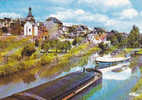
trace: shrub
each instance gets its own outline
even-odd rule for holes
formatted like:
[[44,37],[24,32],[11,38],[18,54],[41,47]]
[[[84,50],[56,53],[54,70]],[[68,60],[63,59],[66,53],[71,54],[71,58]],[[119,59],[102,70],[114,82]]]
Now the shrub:
[[41,57],[40,62],[41,65],[45,65],[50,63],[53,59],[55,57],[49,56],[44,55],[44,56]]
[[31,56],[36,50],[34,46],[32,45],[28,45],[24,47],[21,53],[22,57],[25,56]]

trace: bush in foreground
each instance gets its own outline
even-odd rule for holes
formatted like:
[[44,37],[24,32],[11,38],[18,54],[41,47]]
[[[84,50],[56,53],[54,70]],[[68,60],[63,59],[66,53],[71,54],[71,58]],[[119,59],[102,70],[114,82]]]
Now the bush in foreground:
[[34,46],[32,45],[28,45],[24,47],[21,53],[22,57],[27,56],[31,56],[36,50]]

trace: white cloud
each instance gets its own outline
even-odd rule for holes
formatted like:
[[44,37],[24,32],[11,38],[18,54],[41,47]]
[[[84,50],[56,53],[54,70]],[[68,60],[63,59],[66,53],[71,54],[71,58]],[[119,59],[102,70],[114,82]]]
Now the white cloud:
[[23,17],[19,14],[11,12],[11,13],[6,12],[2,12],[1,14],[0,12],[0,18],[8,17],[9,18],[20,18]]
[[80,9],[74,10],[70,9],[64,10],[66,9],[59,11],[58,10],[55,14],[49,15],[55,17],[56,17],[64,21],[69,20],[74,20],[78,22],[92,22],[90,21],[97,22],[104,22],[109,19],[108,18],[108,17],[102,14],[97,14],[99,13],[94,14],[89,12],[85,12],[84,10]]
[[85,11],[81,9],[79,9],[74,12],[77,14],[82,14],[80,15],[85,14]]
[[132,6],[131,2],[128,0],[79,0],[78,3],[87,4],[89,5],[87,6],[92,6],[93,8],[97,8],[101,9],[106,10],[114,8],[119,8],[126,7],[124,8],[131,7]]
[[[96,14],[89,12],[85,11],[82,9],[75,9],[77,10],[69,9],[61,9],[58,11],[56,11],[56,13],[49,16],[57,17],[58,19],[63,21],[64,22],[68,23],[68,22],[70,23],[71,22],[76,24],[89,23],[92,25],[96,26],[96,28],[98,23],[99,25],[100,26],[110,30],[113,29],[117,30],[121,32],[129,32],[131,29],[133,25],[137,25],[141,30],[142,32],[142,27],[141,27],[142,25],[139,20],[135,18],[135,20],[131,19],[132,20],[124,20],[124,19],[116,17],[108,17],[107,15],[99,13],[94,13]],[[120,14],[119,12],[119,17],[120,17],[120,15],[126,18],[134,18],[134,17],[139,15],[138,12],[133,9],[127,9],[123,10]]]
[[[104,2],[106,6],[109,6],[110,7],[128,6],[129,5],[130,6],[131,4],[129,0],[105,0],[105,2]],[[103,0],[104,1],[104,0]]]
[[138,16],[138,14],[137,10],[133,9],[135,8],[129,8],[131,9],[126,9],[121,12],[120,14],[120,18],[125,19],[126,18],[131,19],[137,16]]
[[124,21],[116,19],[110,19],[105,23],[105,27],[110,30],[112,29],[117,30],[121,32],[126,32],[127,29],[127,33],[129,31],[133,24],[132,22]]
[[73,2],[73,0],[46,0],[44,1],[49,1],[55,3],[57,3],[60,4],[58,3],[63,4],[69,4]]
[[130,32],[130,30],[131,30],[133,25],[135,25],[139,27],[141,34],[142,32],[142,24],[140,20],[135,20],[137,21],[133,20],[129,20],[128,22],[128,20],[124,20],[112,18],[112,19],[107,20],[106,24],[105,22],[105,27],[110,30],[112,29],[117,30],[121,32]]

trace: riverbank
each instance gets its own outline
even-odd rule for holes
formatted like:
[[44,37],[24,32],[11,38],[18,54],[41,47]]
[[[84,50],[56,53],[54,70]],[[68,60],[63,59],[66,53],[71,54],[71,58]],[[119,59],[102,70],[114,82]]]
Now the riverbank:
[[39,58],[34,57],[39,55],[37,54],[39,53],[36,53],[40,51],[35,52],[35,54],[34,54],[29,58],[25,58],[27,59],[18,62],[14,61],[7,64],[1,65],[0,68],[0,77],[3,77],[18,73],[18,72],[25,71],[29,70],[36,67],[53,66],[59,65],[59,66],[63,65],[62,66],[67,64],[71,59],[75,57],[79,57],[83,56],[86,57],[99,50],[99,48],[98,47],[89,45],[89,43],[84,43],[86,44],[82,44],[77,47],[72,48],[70,51],[64,54],[62,54],[50,53],[47,55],[48,54],[44,54]]
[[[130,94],[133,98],[133,100],[142,100],[142,78],[140,78],[140,79],[132,89],[132,92]],[[140,68],[141,72],[142,74],[142,68]]]
[[[129,95],[131,99],[130,100],[142,100],[142,75],[141,78],[138,81],[135,86],[132,88],[131,93]],[[136,66],[137,63],[137,67],[139,67],[140,71],[142,73],[142,63],[140,61],[138,61],[138,59],[135,59],[134,63],[132,64],[131,68],[136,69],[132,67],[133,66],[135,65]],[[139,62],[139,63],[138,63]]]
[[[35,87],[48,82],[63,76],[67,74],[72,72],[81,71],[84,66],[88,64],[88,62],[93,55],[94,54],[88,55],[92,52],[96,52],[96,47],[92,48],[92,47],[89,49],[90,53],[85,52],[84,56],[76,56],[72,57],[69,59],[68,60],[69,63],[60,63],[57,59],[54,63],[45,65],[46,66],[41,66],[33,68],[29,70],[26,70],[22,72],[17,72],[16,74],[8,75],[10,76],[0,78],[0,91],[5,91],[0,94],[0,98],[3,98],[9,96],[10,94],[14,94],[28,89],[32,87]],[[89,66],[94,66],[94,64],[90,63],[93,64]],[[9,89],[8,88],[10,87],[14,87]],[[86,49],[85,51],[87,51]],[[8,89],[8,92],[7,90]]]
[[[92,68],[94,65],[94,55],[93,53],[90,57],[84,56],[83,57],[79,56],[74,56],[72,59],[72,56],[69,60],[69,63],[64,65],[63,66],[58,64],[54,65],[52,63],[51,67],[49,63],[47,66],[37,67],[30,70],[26,70],[25,72],[15,74],[8,77],[0,78],[0,91],[5,91],[0,94],[0,98],[3,98],[11,95],[20,92],[33,88],[58,78],[68,74],[72,72],[74,72],[82,70],[83,67],[87,67]],[[103,84],[101,89],[100,90],[93,93],[89,94],[90,97],[87,98],[87,100],[91,100],[94,98],[96,98],[96,100],[107,100],[104,98],[109,98],[109,100],[114,100],[116,96],[113,95],[118,94],[117,90],[118,92],[119,90],[119,96],[117,100],[127,100],[125,99],[119,98],[120,96],[121,98],[123,94],[128,93],[128,89],[127,91],[124,87],[126,87],[130,90],[133,86],[132,84],[136,85],[133,82],[135,78],[129,77],[130,79],[129,81],[125,80],[122,80],[123,76],[125,76],[127,77],[126,73],[118,73],[115,79],[105,79],[105,77],[103,77]],[[106,73],[104,76],[107,76],[107,74],[111,77],[112,76],[110,73]],[[133,75],[137,77],[134,71]],[[77,94],[77,98],[82,96],[78,95]],[[116,79],[120,77],[120,81]],[[88,95],[88,91],[86,91],[87,94],[85,95]],[[83,100],[81,99],[75,99],[78,100]],[[116,82],[115,84],[113,83]],[[124,98],[126,97],[125,95]],[[128,85],[129,83],[129,87]],[[123,92],[122,90],[123,88]],[[83,95],[82,93],[81,95]],[[117,91],[114,91],[115,90]],[[114,94],[111,94],[112,93]],[[107,95],[104,95],[105,94]]]

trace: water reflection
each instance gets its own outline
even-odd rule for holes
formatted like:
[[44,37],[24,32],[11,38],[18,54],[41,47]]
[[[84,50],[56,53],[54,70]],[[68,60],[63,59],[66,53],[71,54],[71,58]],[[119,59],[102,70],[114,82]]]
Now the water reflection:
[[95,94],[93,93],[95,93],[100,90],[101,90],[102,86],[102,84],[100,84],[96,86],[92,86],[88,88],[74,97],[70,100],[87,100]]
[[[136,83],[138,79],[139,79],[141,74],[139,68],[136,68],[136,71],[132,73],[131,74],[128,78],[124,79],[123,77],[125,76],[123,72],[118,73],[116,73],[120,75],[116,75],[118,76],[114,78],[113,76],[111,79],[112,74],[108,73],[103,73],[103,79],[102,84],[99,85],[95,87],[91,87],[88,91],[88,89],[84,92],[83,92],[71,99],[72,100],[128,100],[129,96],[127,95],[130,93],[131,89]],[[109,76],[110,78],[108,79],[104,76]],[[126,75],[127,77],[127,74]]]
[[114,72],[110,71],[106,72],[103,72],[103,79],[112,80],[125,80],[130,78],[132,73],[131,74],[131,69],[129,68],[126,69],[120,72]]
[[21,82],[28,83],[35,81],[36,79],[35,75],[32,73],[31,74],[28,70],[28,72],[24,72],[13,75],[5,77],[0,78],[0,86],[7,85],[11,83],[17,83]]
[[[19,92],[23,91],[27,89],[32,88],[36,86],[40,86],[39,85],[47,82],[56,78],[60,77],[69,73],[76,70],[72,70],[72,68],[73,68],[77,69],[75,67],[79,66],[80,64],[84,65],[87,64],[88,58],[89,57],[83,57],[83,59],[80,57],[75,57],[75,58],[70,60],[69,63],[65,64],[59,64],[55,66],[56,65],[52,66],[47,66],[34,68],[25,72],[16,73],[16,74],[6,77],[0,78],[0,98],[2,98],[13,94]],[[82,68],[78,69],[81,70],[81,69]]]
[[24,77],[22,77],[23,82],[28,84],[36,80],[36,79],[35,75],[31,74],[26,74],[28,75],[24,75]]
[[[109,71],[110,72],[104,72],[103,75],[102,88],[98,89],[100,90],[95,91],[88,97],[89,93],[87,94],[85,93],[80,96],[77,97],[81,98],[78,100],[129,100],[129,94],[132,88],[140,78],[141,75],[140,70],[137,66],[138,63],[138,65],[141,63],[142,59],[142,57],[139,58],[134,60],[138,60],[138,61],[136,65],[134,66],[136,66],[135,71],[132,72],[130,68],[127,69],[122,71],[123,72],[117,72],[117,73]],[[72,98],[72,100],[76,100],[76,98]],[[89,98],[83,98],[81,97],[87,97]]]
[[[110,80],[106,79],[103,79],[102,85],[102,89],[94,93],[93,96],[92,96],[87,100],[93,100],[95,97],[95,100],[128,100],[128,95],[131,90],[131,88],[135,85],[137,81],[140,77],[140,73],[139,68],[136,72],[131,75],[131,77],[129,77],[129,78],[125,80],[122,80],[118,79],[120,80],[108,79]],[[124,78],[122,77],[121,77],[122,79]],[[136,76],[137,74],[137,78]]]
[[[50,66],[38,67],[25,72],[22,72],[8,77],[2,78],[0,80],[0,98],[11,95],[15,93],[23,91],[27,89],[32,88],[39,85],[47,82],[54,79],[65,75],[71,72],[82,70],[82,67],[93,67],[95,66],[93,54],[90,58],[86,57],[80,58],[82,57],[75,57],[75,58],[70,60],[70,62],[64,65],[60,64],[59,64],[56,66]],[[94,87],[89,90],[86,90],[83,94],[77,95],[80,96],[75,98],[78,98],[88,100],[94,100],[95,97],[95,100],[117,100],[117,99],[114,98],[116,97],[120,98],[118,100],[126,100],[126,98],[127,98],[131,88],[135,85],[136,81],[138,80],[140,75],[139,70],[140,69],[136,69],[133,73],[129,73],[129,71],[128,70],[124,70],[127,72],[124,72],[116,74],[119,76],[115,76],[113,79],[109,79],[105,77],[108,76],[112,76],[112,73],[104,73],[103,78],[102,86],[101,86],[97,89],[94,88]],[[128,77],[124,80],[117,80],[116,77],[122,78],[127,74]],[[141,57],[137,60],[139,61],[138,66],[142,60],[142,57]],[[79,98],[82,97],[84,98]],[[105,99],[108,98],[110,99]],[[96,90],[98,91],[95,91]]]

